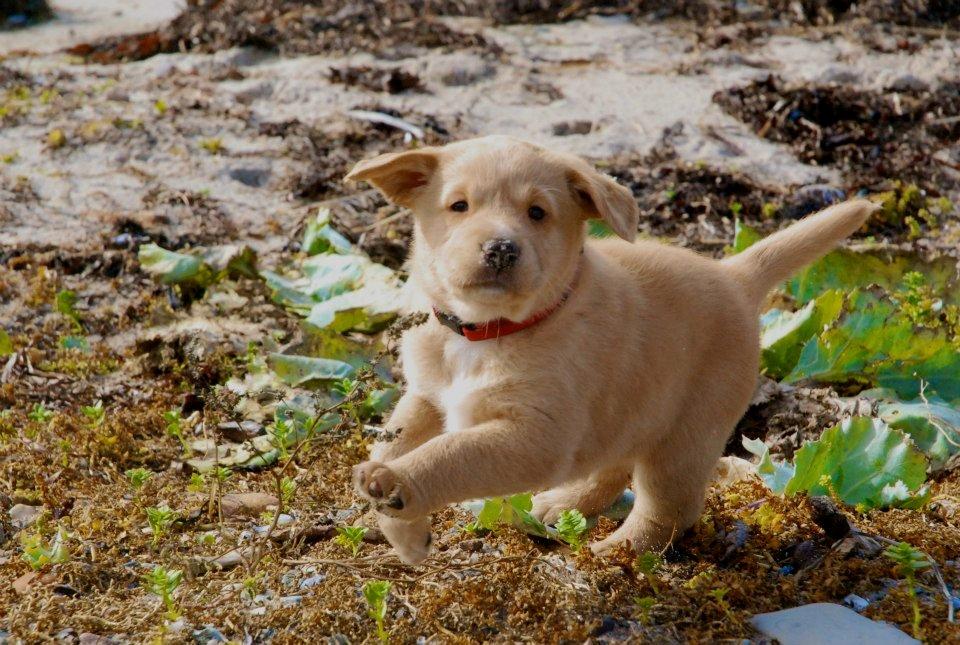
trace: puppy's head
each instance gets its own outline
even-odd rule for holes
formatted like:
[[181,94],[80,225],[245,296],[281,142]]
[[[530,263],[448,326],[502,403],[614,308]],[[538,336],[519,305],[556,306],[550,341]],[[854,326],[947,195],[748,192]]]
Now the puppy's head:
[[497,136],[384,155],[358,163],[345,179],[369,181],[395,203],[410,208],[415,214],[413,271],[418,283],[437,306],[471,323],[502,317],[520,321],[558,301],[575,276],[585,235],[585,220],[600,217],[620,236],[631,241],[637,230],[638,208],[630,192],[577,157],[555,153],[519,140]]

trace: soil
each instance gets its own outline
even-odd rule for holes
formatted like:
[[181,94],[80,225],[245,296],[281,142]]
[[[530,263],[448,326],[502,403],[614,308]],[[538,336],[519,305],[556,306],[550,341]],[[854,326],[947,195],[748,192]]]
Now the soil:
[[[303,225],[321,208],[329,208],[334,226],[378,262],[401,270],[413,230],[409,213],[386,204],[377,192],[340,181],[356,160],[408,145],[402,131],[350,116],[344,110],[380,111],[424,130],[423,144],[439,144],[505,124],[584,154],[632,189],[642,211],[641,233],[718,257],[732,244],[736,218],[769,233],[842,194],[888,189],[894,181],[917,183],[930,197],[960,198],[955,171],[957,85],[925,77],[926,86],[887,91],[864,82],[802,82],[802,69],[760,61],[767,43],[789,31],[813,53],[852,47],[836,30],[867,19],[918,44],[907,56],[930,62],[939,54],[926,30],[939,21],[955,29],[960,9],[930,0],[911,12],[894,2],[806,2],[771,22],[784,3],[763,1],[749,18],[718,2],[507,2],[355,3],[224,0],[190,4],[179,18],[149,34],[115,36],[74,50],[90,62],[14,56],[0,65],[0,95],[8,107],[0,131],[0,169],[0,322],[16,351],[0,360],[0,633],[29,642],[204,642],[217,638],[251,642],[375,642],[361,587],[372,578],[392,581],[386,621],[393,641],[683,642],[759,639],[746,621],[757,613],[856,594],[870,601],[864,615],[912,631],[908,591],[890,561],[852,537],[825,533],[823,514],[801,497],[781,499],[753,478],[710,490],[702,520],[672,545],[653,579],[641,575],[627,549],[602,559],[505,528],[483,536],[463,530],[472,517],[459,507],[435,517],[436,553],[420,568],[400,565],[377,530],[369,531],[357,557],[334,540],[335,527],[360,522],[368,509],[352,494],[351,467],[366,458],[370,432],[346,412],[335,430],[308,445],[286,466],[236,471],[220,485],[194,490],[180,442],[167,432],[164,412],[180,410],[190,439],[236,440],[240,427],[260,435],[284,389],[256,399],[229,392],[224,383],[257,375],[250,357],[287,347],[322,343],[252,279],[227,280],[193,303],[142,271],[136,248],[149,241],[174,250],[233,243],[255,246],[262,268],[296,261]],[[764,438],[776,458],[786,458],[859,404],[812,383],[789,388],[766,380],[728,445],[728,454],[745,458],[740,437]],[[934,558],[953,590],[960,582],[960,469],[945,469],[932,483],[932,504],[921,511],[840,511],[863,533],[907,542]],[[634,66],[633,60],[654,60],[657,77],[614,76],[624,91],[648,81],[696,92],[705,111],[662,115],[652,100],[616,122],[610,114],[581,112],[584,104],[602,103],[571,78]],[[220,517],[210,499],[252,491],[275,496],[281,474],[297,481],[283,526],[257,511]],[[945,252],[960,221],[955,214],[934,228],[921,221],[919,236],[879,220],[860,234],[896,248]],[[922,637],[933,644],[960,640],[931,570],[919,574]],[[69,560],[33,571],[21,557],[23,534],[51,539],[58,524],[68,530]],[[156,564],[184,571],[185,579],[173,597],[181,618],[172,621],[143,580]],[[166,504],[180,515],[168,532],[153,540],[145,509]],[[41,522],[27,529],[14,527],[9,512],[17,503],[41,508]],[[595,36],[616,29],[631,54],[597,54]],[[633,149],[634,130],[648,120],[665,126],[643,135],[652,145]],[[57,309],[57,293],[76,293],[76,321]],[[134,492],[124,471],[141,467],[153,475]],[[106,411],[100,423],[80,411],[99,399]],[[588,537],[599,540],[616,526],[603,518]],[[479,95],[506,96],[504,103],[480,110]],[[874,51],[862,54],[872,67],[891,62]],[[249,44],[288,58],[278,62],[262,51],[228,49]],[[375,348],[383,339],[354,334],[353,340]],[[633,23],[595,16],[627,13]],[[80,335],[90,348],[67,348]],[[222,568],[210,562],[235,552]]]

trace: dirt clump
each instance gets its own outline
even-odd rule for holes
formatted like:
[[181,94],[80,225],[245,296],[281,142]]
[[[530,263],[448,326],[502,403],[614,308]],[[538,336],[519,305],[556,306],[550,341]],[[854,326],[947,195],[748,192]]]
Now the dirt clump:
[[960,170],[955,143],[960,134],[960,123],[953,117],[960,109],[960,83],[947,83],[934,90],[912,90],[877,92],[837,86],[791,85],[774,76],[744,86],[718,92],[713,99],[732,115],[751,126],[758,135],[772,141],[789,145],[801,160],[814,165],[832,165],[840,169],[853,190],[865,189],[870,191],[889,190],[892,178],[916,184],[930,195],[937,196],[960,191]]

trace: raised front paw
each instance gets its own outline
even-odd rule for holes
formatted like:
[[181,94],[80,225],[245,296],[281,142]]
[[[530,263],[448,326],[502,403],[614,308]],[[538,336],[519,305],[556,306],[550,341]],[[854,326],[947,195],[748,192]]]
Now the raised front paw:
[[360,495],[369,500],[377,511],[385,515],[398,518],[409,517],[418,515],[414,506],[415,500],[409,484],[403,481],[393,469],[382,463],[374,461],[368,461],[358,465],[354,469],[354,482],[355,488]]

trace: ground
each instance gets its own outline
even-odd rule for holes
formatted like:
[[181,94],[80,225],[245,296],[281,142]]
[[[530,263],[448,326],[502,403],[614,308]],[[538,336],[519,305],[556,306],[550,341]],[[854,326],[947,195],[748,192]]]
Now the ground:
[[[874,194],[913,185],[930,200],[960,198],[960,91],[954,72],[960,60],[960,17],[943,2],[909,14],[886,3],[800,2],[801,12],[764,1],[748,16],[709,2],[579,2],[559,11],[547,3],[431,3],[429,7],[368,1],[351,6],[246,0],[197,5],[134,36],[73,36],[69,52],[7,54],[0,69],[0,326],[12,340],[0,363],[0,640],[169,641],[304,642],[334,636],[354,642],[377,640],[361,587],[372,579],[392,582],[385,621],[391,640],[704,642],[758,637],[747,622],[756,613],[857,594],[870,601],[863,614],[913,632],[912,604],[893,562],[849,537],[830,536],[804,496],[783,499],[753,477],[712,489],[701,521],[667,550],[653,574],[644,574],[626,549],[604,559],[505,527],[487,533],[464,530],[474,517],[462,508],[435,517],[436,553],[420,568],[401,565],[375,529],[367,532],[356,556],[335,538],[335,527],[363,523],[366,509],[350,487],[351,467],[363,460],[384,411],[341,404],[333,427],[266,468],[236,468],[225,479],[193,477],[197,456],[228,460],[224,445],[264,433],[279,399],[311,391],[287,387],[255,396],[239,385],[261,376],[269,352],[324,353],[332,341],[275,300],[263,280],[235,272],[205,290],[163,284],[140,264],[138,249],[149,242],[180,251],[233,244],[251,246],[262,269],[302,263],[304,230],[320,208],[330,208],[333,227],[372,259],[401,272],[411,232],[410,218],[364,187],[346,186],[341,178],[357,159],[409,145],[410,135],[357,111],[379,111],[406,121],[427,144],[501,131],[584,155],[632,189],[641,207],[641,233],[719,257],[730,251],[737,217],[765,234],[821,206],[834,194]],[[776,457],[788,458],[854,407],[863,383],[781,385],[767,378],[728,447],[730,456],[747,457],[739,438],[763,438]],[[842,510],[864,534],[908,543],[932,557],[951,589],[960,583],[960,470],[944,468],[931,476],[931,503],[921,510]],[[960,228],[955,210],[937,222],[876,220],[850,243],[878,245],[889,256],[956,261]],[[931,643],[960,640],[932,570],[919,574],[922,637]],[[395,333],[346,335],[355,352],[380,356],[380,377],[403,382],[390,357]],[[66,561],[33,567],[22,558],[29,535],[51,545],[63,527]],[[173,597],[177,619],[143,580],[158,565],[185,574]],[[0,50],[21,49],[29,29],[57,30],[57,21],[0,36]],[[168,506],[178,517],[164,531],[150,531],[147,510]],[[179,411],[186,447],[169,431],[171,410]],[[321,406],[331,402],[328,384],[310,383]],[[616,523],[603,518],[588,536],[600,540]],[[136,489],[128,472],[139,467],[153,474]]]

